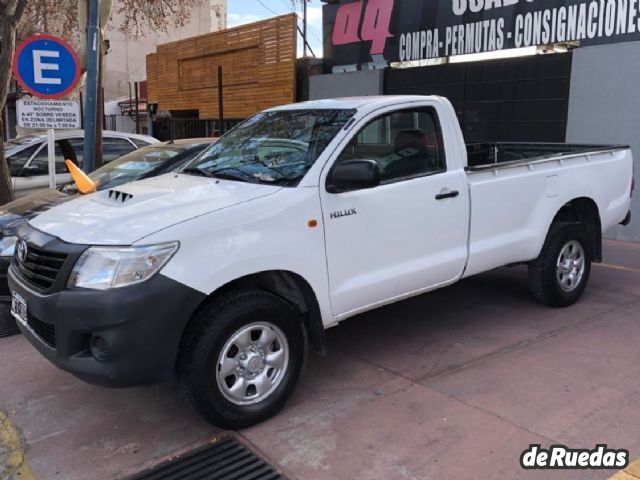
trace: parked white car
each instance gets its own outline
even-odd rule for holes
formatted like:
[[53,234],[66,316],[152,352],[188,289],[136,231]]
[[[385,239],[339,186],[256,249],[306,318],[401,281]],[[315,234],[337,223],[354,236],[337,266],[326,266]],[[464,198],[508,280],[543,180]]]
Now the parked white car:
[[191,404],[210,421],[224,427],[243,428],[277,413],[293,390],[304,365],[307,348],[325,352],[325,329],[360,313],[454,283],[463,278],[509,264],[528,264],[532,297],[545,304],[563,308],[579,300],[588,283],[592,262],[602,261],[602,231],[628,221],[633,184],[633,159],[629,147],[555,144],[465,144],[454,109],[444,97],[392,96],[318,101],[275,108],[259,114],[229,132],[182,171],[105,190],[52,208],[31,220],[21,232],[8,275],[13,298],[12,311],[26,337],[49,361],[87,381],[108,386],[128,386],[165,381],[177,374]]
[[[15,197],[18,198],[49,186],[47,136],[46,132],[38,132],[13,139],[5,142],[5,153],[13,180]],[[70,159],[81,167],[83,162],[84,134],[83,130],[61,130],[55,132],[56,146],[55,150],[56,168],[56,181],[58,185],[69,183],[71,178],[64,163],[65,159]],[[105,163],[120,157],[143,146],[159,142],[151,136],[124,133],[112,131],[103,131],[103,158]]]

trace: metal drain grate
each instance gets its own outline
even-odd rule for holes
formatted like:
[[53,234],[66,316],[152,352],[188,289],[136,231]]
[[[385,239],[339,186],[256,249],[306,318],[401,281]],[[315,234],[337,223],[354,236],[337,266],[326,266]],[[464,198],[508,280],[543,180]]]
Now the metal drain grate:
[[19,334],[20,332],[15,320],[12,316],[10,312],[10,304],[0,302],[0,338],[8,337]]
[[212,444],[201,447],[157,466],[151,469],[132,476],[128,480],[267,480],[285,480],[287,479],[245,446],[230,436],[222,439]]

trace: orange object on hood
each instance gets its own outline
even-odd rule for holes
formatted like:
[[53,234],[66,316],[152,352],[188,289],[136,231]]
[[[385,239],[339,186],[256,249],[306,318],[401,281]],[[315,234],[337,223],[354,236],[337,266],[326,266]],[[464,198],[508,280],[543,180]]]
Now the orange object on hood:
[[71,160],[67,159],[65,163],[80,193],[85,194],[93,193],[97,191],[97,187],[96,183],[91,180],[78,166],[74,164]]

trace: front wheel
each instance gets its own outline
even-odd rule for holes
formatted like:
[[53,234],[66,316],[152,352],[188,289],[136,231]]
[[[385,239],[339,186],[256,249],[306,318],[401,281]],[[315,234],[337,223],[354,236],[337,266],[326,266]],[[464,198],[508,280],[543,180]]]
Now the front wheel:
[[213,424],[226,428],[235,429],[248,427],[270,417],[279,411],[294,388],[302,370],[306,356],[306,337],[301,317],[288,302],[270,293],[257,291],[253,292],[241,292],[220,298],[206,306],[195,316],[182,344],[178,372],[181,385],[188,401],[196,411]]
[[580,224],[568,223],[558,223],[552,225],[539,257],[529,264],[529,280],[532,293],[536,300],[546,305],[557,307],[564,307],[574,304],[582,295],[588,283],[591,271],[592,255],[588,240],[584,231]]

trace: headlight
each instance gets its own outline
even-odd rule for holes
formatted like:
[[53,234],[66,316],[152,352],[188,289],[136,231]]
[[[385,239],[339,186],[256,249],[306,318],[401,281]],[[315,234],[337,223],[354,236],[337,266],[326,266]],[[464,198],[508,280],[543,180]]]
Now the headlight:
[[68,286],[91,289],[104,290],[129,286],[144,282],[161,270],[178,249],[179,243],[173,243],[135,247],[92,247],[85,251],[76,263],[69,279]]
[[0,257],[12,257],[15,250],[15,246],[17,242],[17,236],[10,236],[6,237],[0,238]]

